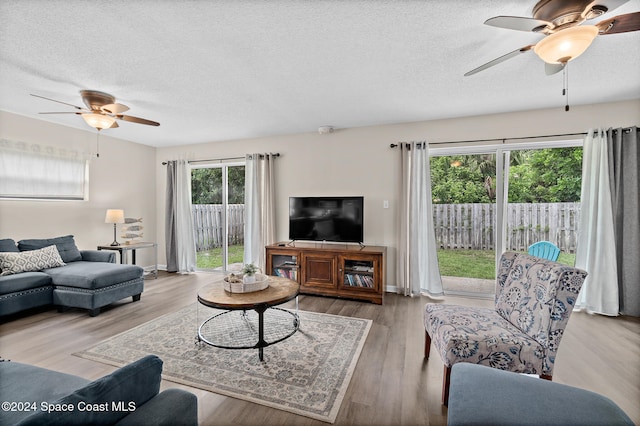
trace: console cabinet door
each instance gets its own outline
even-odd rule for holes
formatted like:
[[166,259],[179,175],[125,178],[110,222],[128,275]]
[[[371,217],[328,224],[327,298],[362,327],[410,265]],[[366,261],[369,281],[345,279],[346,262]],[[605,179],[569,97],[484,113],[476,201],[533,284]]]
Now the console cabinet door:
[[274,249],[267,247],[266,254],[266,269],[265,273],[268,275],[278,276],[291,279],[300,283],[299,265],[300,253],[299,251],[282,248]]
[[381,256],[371,255],[363,255],[352,254],[348,255],[339,255],[339,289],[351,292],[380,293],[381,275]]
[[335,255],[328,253],[301,252],[302,260],[302,276],[301,285],[307,287],[331,288],[336,289],[337,260]]

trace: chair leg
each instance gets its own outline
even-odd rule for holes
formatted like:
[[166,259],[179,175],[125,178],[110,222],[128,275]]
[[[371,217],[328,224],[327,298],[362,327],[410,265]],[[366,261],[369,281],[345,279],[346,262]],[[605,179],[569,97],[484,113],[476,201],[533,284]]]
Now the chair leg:
[[425,338],[424,357],[426,359],[428,359],[430,354],[431,341],[431,337],[429,336],[428,332],[425,331]]
[[447,406],[448,406],[449,390],[450,382],[451,368],[446,365],[444,367],[443,377],[442,400],[442,405]]
[[552,376],[550,375],[546,375],[542,374],[538,376],[542,379],[544,379],[550,381],[552,381]]

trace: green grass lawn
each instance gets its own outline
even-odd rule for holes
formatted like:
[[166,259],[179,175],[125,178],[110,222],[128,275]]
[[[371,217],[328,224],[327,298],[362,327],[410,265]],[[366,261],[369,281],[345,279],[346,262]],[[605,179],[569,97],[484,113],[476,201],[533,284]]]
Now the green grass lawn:
[[493,251],[489,250],[444,249],[438,250],[438,259],[441,275],[445,276],[464,277],[490,279],[495,279],[495,255]]
[[[210,250],[197,252],[197,269],[213,269],[222,267],[223,262],[222,255],[222,247],[221,247]],[[239,263],[243,263],[244,245],[236,245],[228,247],[228,264]]]
[[[445,276],[464,277],[488,279],[495,279],[495,255],[493,250],[471,250],[457,249],[445,250],[441,249],[437,251],[441,275]],[[213,269],[222,267],[222,248],[217,248],[212,250],[197,252],[197,265],[198,269]],[[243,263],[244,245],[235,245],[229,247],[229,264],[238,263]],[[573,266],[575,262],[575,254],[561,253],[557,262]]]
[[[454,249],[448,250],[440,249],[438,252],[438,258],[441,275],[445,276],[464,277],[488,279],[495,279],[495,253],[491,250],[474,250]],[[557,262],[573,266],[575,262],[575,254],[561,253]]]

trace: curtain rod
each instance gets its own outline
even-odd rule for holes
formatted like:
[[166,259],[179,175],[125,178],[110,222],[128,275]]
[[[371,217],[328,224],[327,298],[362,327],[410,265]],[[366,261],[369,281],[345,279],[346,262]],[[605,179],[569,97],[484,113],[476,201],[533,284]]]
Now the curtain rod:
[[[469,140],[447,141],[433,142],[429,142],[429,145],[453,143],[465,143],[482,142],[501,141],[503,142],[509,140],[521,140],[543,138],[555,137],[574,136],[583,136],[587,135],[587,132],[582,132],[580,133],[568,133],[564,134],[544,135],[523,137],[503,138],[482,139],[478,140]],[[391,143],[389,147],[394,148],[399,145]]]
[[[246,155],[241,157],[229,157],[225,158],[209,159],[194,160],[186,161],[190,164],[194,163],[209,162],[219,162],[233,160],[237,160],[246,159]],[[279,157],[280,153],[271,153],[272,156]],[[260,154],[260,158],[264,158],[264,154]],[[166,162],[162,162],[161,165],[165,165],[168,163]]]

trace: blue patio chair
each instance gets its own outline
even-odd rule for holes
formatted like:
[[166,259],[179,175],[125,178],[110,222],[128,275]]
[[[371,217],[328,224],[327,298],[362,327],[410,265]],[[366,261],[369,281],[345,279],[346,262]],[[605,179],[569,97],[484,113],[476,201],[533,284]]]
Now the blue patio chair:
[[554,261],[557,261],[560,253],[560,249],[552,243],[548,241],[540,241],[529,246],[528,250],[528,254],[537,257]]

